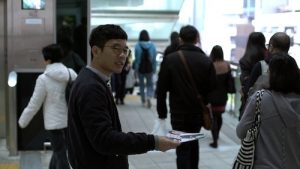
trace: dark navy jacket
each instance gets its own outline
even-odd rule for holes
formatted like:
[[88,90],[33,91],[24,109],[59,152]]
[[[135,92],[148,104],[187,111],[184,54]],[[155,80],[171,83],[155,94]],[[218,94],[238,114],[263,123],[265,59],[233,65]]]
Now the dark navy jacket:
[[74,169],[129,169],[127,155],[132,154],[144,153],[155,148],[154,136],[143,133],[123,133],[122,131],[117,109],[110,91],[105,82],[94,72],[87,68],[83,68],[72,87],[69,103],[68,120],[68,131],[67,135],[68,147],[68,155],[70,163]]

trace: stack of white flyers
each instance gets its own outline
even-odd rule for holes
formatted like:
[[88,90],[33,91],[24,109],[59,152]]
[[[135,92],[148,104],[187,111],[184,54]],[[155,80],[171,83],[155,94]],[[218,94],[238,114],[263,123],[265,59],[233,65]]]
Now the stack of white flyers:
[[185,142],[201,139],[205,137],[206,136],[202,133],[188,133],[180,131],[172,130],[168,132],[166,136],[167,137],[171,139],[176,140],[181,142]]

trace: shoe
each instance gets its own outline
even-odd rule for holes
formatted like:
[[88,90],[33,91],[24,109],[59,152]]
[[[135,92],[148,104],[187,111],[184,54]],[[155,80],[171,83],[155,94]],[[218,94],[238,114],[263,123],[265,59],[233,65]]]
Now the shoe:
[[152,104],[151,106],[151,100],[149,99],[147,99],[147,103],[146,107],[149,108],[151,108]]
[[124,105],[124,100],[121,100],[120,103],[122,105]]
[[217,148],[218,147],[218,143],[214,142],[210,143],[209,146],[213,148]]

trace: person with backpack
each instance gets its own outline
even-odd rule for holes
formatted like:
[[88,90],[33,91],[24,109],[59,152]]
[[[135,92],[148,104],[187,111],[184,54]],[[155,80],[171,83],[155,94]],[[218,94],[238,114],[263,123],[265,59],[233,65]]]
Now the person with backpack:
[[46,65],[47,65],[45,71],[37,78],[35,88],[30,100],[26,108],[24,109],[18,122],[20,127],[23,128],[27,127],[35,115],[40,109],[43,104],[44,126],[46,130],[49,135],[53,152],[49,165],[49,169],[70,169],[69,164],[67,158],[67,147],[65,139],[65,133],[67,126],[67,103],[65,97],[65,91],[70,75],[72,80],[76,79],[77,75],[73,69],[68,68],[61,63],[62,55],[60,46],[56,44],[52,44],[43,48],[42,51]]
[[264,88],[265,89],[269,88],[269,80],[268,65],[272,57],[272,55],[279,53],[288,53],[290,46],[291,43],[290,38],[286,33],[282,32],[277,32],[270,38],[269,42],[270,43],[266,45],[267,47],[267,53],[268,53],[264,59],[255,64],[252,71],[247,84],[246,85],[246,91],[248,91],[248,96],[251,96],[256,91]]
[[[146,30],[142,30],[139,36],[139,40],[135,46],[135,68],[138,74],[139,84],[140,91],[141,101],[143,105],[149,108],[151,107],[151,98],[153,98],[154,94],[154,89],[153,76],[156,71],[156,56],[157,54],[156,47],[153,42],[150,41],[150,37],[147,31]],[[145,91],[145,86],[146,85],[146,94]],[[145,80],[146,80],[146,84],[145,84]]]

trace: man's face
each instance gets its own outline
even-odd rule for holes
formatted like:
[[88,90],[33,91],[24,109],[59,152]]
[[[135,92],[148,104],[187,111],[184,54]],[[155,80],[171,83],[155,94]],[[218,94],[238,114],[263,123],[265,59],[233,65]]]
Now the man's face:
[[129,48],[128,50],[127,44],[126,46],[127,41],[123,39],[111,39],[104,45],[103,50],[96,46],[93,46],[92,50],[94,58],[92,64],[93,65],[98,69],[105,74],[109,76],[113,73],[120,73],[122,70],[126,61],[126,60],[128,53]]

